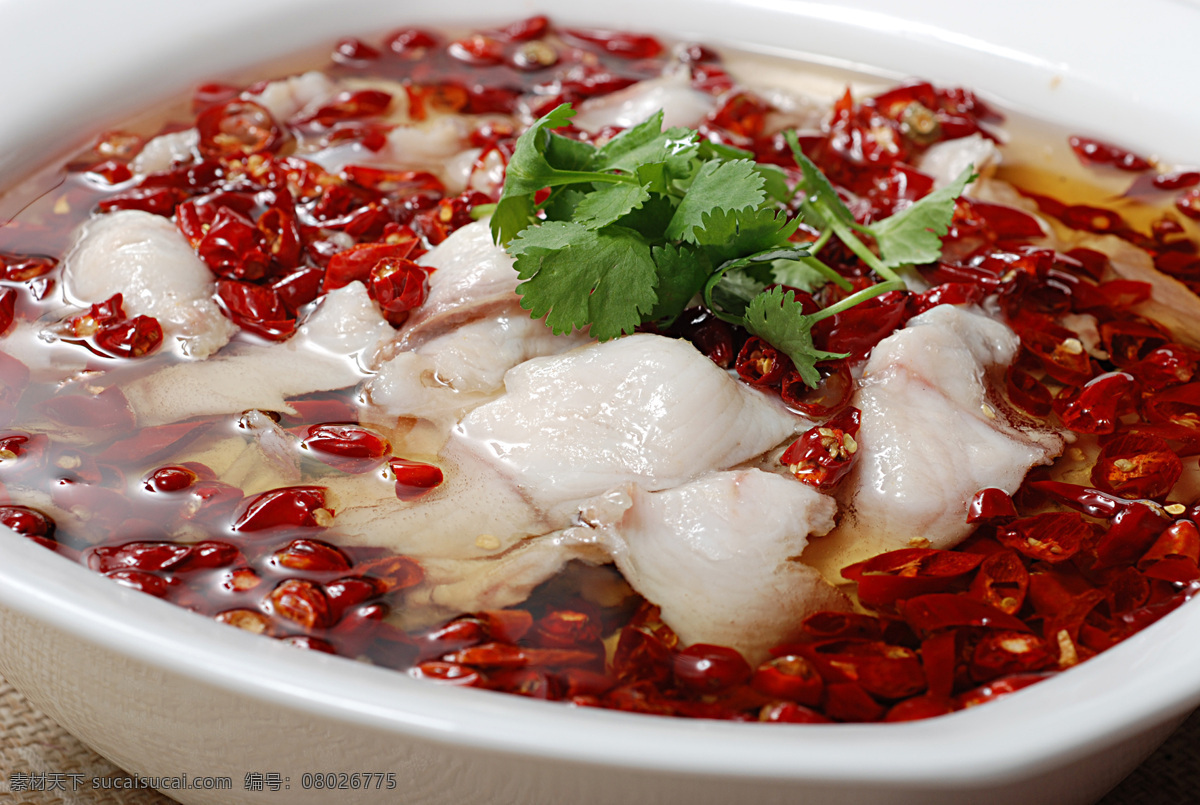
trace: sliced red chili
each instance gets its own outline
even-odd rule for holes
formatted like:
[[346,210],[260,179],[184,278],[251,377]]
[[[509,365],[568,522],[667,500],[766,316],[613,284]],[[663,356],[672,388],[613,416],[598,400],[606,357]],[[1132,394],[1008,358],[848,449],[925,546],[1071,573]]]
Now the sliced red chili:
[[836,695],[835,685],[846,682],[855,683],[868,693],[883,699],[899,699],[918,694],[926,688],[926,679],[918,654],[911,649],[875,641],[851,641],[824,642],[800,647],[801,654],[812,663],[827,683],[828,696],[831,700]]
[[1031,558],[1051,563],[1065,562],[1094,540],[1096,536],[1096,528],[1076,513],[1060,512],[1048,512],[1018,519],[997,531],[997,538],[1003,545]]
[[1018,674],[993,680],[972,690],[966,692],[956,697],[956,705],[960,708],[971,707],[990,702],[1015,692],[1023,688],[1048,678],[1054,674],[1050,672]]
[[808,385],[794,369],[785,374],[781,382],[781,398],[789,407],[811,417],[820,418],[832,415],[843,409],[849,401],[856,387],[850,369],[849,363],[846,359],[820,363],[818,367],[822,377],[816,389],[812,389]]
[[1099,489],[1126,498],[1164,499],[1182,475],[1182,461],[1163,439],[1149,434],[1121,433],[1104,442],[1091,474],[1091,481]]
[[811,428],[787,448],[780,458],[780,463],[787,467],[798,480],[822,491],[831,490],[849,473],[858,454],[858,445],[855,439],[859,429],[861,412],[857,408],[849,407],[823,425]]
[[308,630],[332,627],[334,622],[333,611],[328,598],[320,584],[306,580],[300,579],[289,579],[282,582],[269,594],[268,599],[276,615],[287,619]]
[[328,543],[313,539],[297,539],[273,554],[272,560],[275,565],[292,570],[341,573],[349,570],[351,566],[350,561],[343,551]]
[[1166,529],[1170,522],[1157,506],[1134,502],[1116,514],[1108,530],[1096,544],[1096,554],[1099,567],[1114,567],[1132,564],[1151,547],[1160,534]]
[[815,706],[820,702],[824,689],[824,682],[811,662],[803,657],[795,654],[786,654],[762,663],[754,672],[750,685],[761,694],[775,698],[784,699],[808,706]]
[[1148,577],[1175,583],[1189,583],[1200,579],[1200,532],[1195,523],[1189,520],[1180,520],[1170,525],[1157,539],[1151,547],[1137,562],[1137,569],[1141,571]]
[[326,423],[309,427],[306,438],[302,441],[302,447],[311,451],[322,461],[341,470],[357,473],[369,472],[379,466],[391,454],[391,445],[387,440],[375,432],[355,424]]
[[908,599],[901,607],[901,615],[914,631],[920,635],[928,636],[943,629],[965,627],[981,627],[1022,632],[1028,632],[1030,628],[1018,618],[983,602],[965,596],[949,593],[932,593]]
[[1004,550],[988,555],[981,564],[969,590],[969,595],[1009,615],[1016,615],[1024,602],[1029,582],[1029,576],[1024,564],[1016,553],[1010,550]]
[[1075,333],[1064,328],[1052,325],[1042,327],[1028,328],[1020,332],[1022,344],[1039,360],[1047,373],[1056,380],[1070,386],[1078,386],[1087,382],[1093,375],[1093,367],[1089,356]]
[[1163,390],[1149,397],[1145,403],[1145,410],[1149,421],[1159,423],[1172,423],[1193,430],[1200,430],[1200,383],[1193,382]]
[[1009,400],[1019,408],[1038,418],[1046,418],[1052,412],[1052,397],[1048,388],[1031,374],[1014,363],[1005,371],[1005,382]]
[[1169,335],[1160,328],[1147,322],[1132,320],[1114,320],[1100,323],[1099,331],[1104,349],[1109,353],[1114,364],[1123,368],[1136,363],[1156,348],[1161,347],[1169,341]]
[[249,100],[236,99],[217,105],[213,105],[196,117],[196,127],[199,133],[199,150],[204,157],[212,159],[245,157],[256,153],[277,151],[284,141],[284,136],[267,109],[259,104]]
[[983,635],[975,647],[970,665],[970,673],[975,682],[983,682],[1004,675],[1045,670],[1056,665],[1056,655],[1041,637],[1024,631],[1019,632],[1000,630]]
[[994,488],[985,488],[976,493],[968,504],[966,521],[970,524],[983,523],[996,524],[1006,522],[1017,517],[1017,510],[1010,495],[1002,489]]
[[314,528],[328,526],[332,514],[325,506],[325,488],[317,486],[294,486],[267,491],[253,497],[242,507],[232,526],[235,531],[251,532],[280,527]]
[[1110,165],[1125,171],[1138,172],[1148,170],[1153,166],[1148,160],[1130,151],[1106,142],[1090,138],[1074,135],[1068,138],[1069,145],[1083,164],[1099,164]]
[[955,704],[948,698],[931,694],[925,694],[899,702],[886,712],[883,721],[893,723],[920,720],[948,714],[955,711]]
[[1098,376],[1089,381],[1076,392],[1068,393],[1055,399],[1054,410],[1067,428],[1080,433],[1099,434],[1109,434],[1116,430],[1119,416],[1128,411],[1132,405],[1137,389],[1136,380],[1127,372],[1109,372]]
[[728,647],[705,644],[694,644],[673,655],[674,680],[682,688],[696,693],[707,694],[720,692],[747,681],[751,675],[751,668],[739,652]]
[[127,358],[139,358],[154,352],[163,342],[163,330],[156,318],[142,315],[126,321],[102,326],[94,336],[95,345],[101,351],[114,357]]
[[269,287],[235,280],[224,279],[217,281],[217,298],[222,308],[234,323],[246,330],[273,341],[285,340],[295,332],[296,321],[276,291]]
[[759,721],[763,722],[786,723],[830,723],[832,720],[817,711],[793,702],[775,702],[763,706],[759,714]]
[[829,611],[820,611],[808,615],[801,624],[805,635],[815,640],[825,640],[859,638],[871,640],[882,640],[882,628],[878,618],[866,614]]
[[582,612],[571,610],[555,610],[543,616],[533,626],[533,637],[537,645],[544,647],[557,647],[562,648],[592,645],[601,638],[601,625],[596,618]]
[[857,582],[859,602],[874,608],[890,607],[900,600],[935,592],[944,591],[960,583],[963,577],[977,568],[985,557],[981,555],[931,549],[914,548],[891,551],[842,569],[843,577]]
[[597,46],[607,53],[626,59],[650,59],[660,54],[664,47],[653,37],[616,31],[597,29],[565,29],[560,32],[567,41]]

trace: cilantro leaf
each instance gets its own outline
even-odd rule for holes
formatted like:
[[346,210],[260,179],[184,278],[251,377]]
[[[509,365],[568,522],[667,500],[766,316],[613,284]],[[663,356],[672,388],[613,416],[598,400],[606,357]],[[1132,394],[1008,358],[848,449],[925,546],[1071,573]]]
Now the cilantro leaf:
[[547,220],[556,221],[567,221],[572,220],[576,207],[590,194],[579,188],[583,186],[564,186],[553,190],[542,206],[542,210],[546,215]]
[[787,203],[792,196],[789,180],[785,171],[777,165],[766,163],[755,163],[755,168],[764,180],[764,188],[769,198],[776,202]]
[[720,318],[735,324],[742,324],[749,302],[774,281],[774,262],[781,260],[794,260],[808,255],[806,249],[793,245],[788,248],[769,250],[723,262],[712,274],[705,285],[704,297],[707,307]]
[[801,207],[808,224],[820,228],[833,227],[840,237],[842,231],[852,229],[856,223],[853,215],[822,172],[801,150],[797,136],[793,130],[789,130],[785,137],[802,172],[802,177],[797,188],[806,194]]
[[592,229],[597,229],[614,223],[649,200],[650,194],[640,185],[608,185],[584,196],[575,207],[573,217],[576,222],[583,224]]
[[975,177],[973,166],[969,166],[950,184],[927,195],[906,208],[889,217],[859,229],[867,231],[875,239],[883,263],[891,268],[907,265],[918,265],[938,260],[941,254],[941,238],[947,234],[954,213],[956,200]]
[[697,230],[703,230],[706,224],[705,218],[717,211],[732,211],[757,208],[765,199],[763,178],[756,170],[751,160],[735,160],[726,162],[711,161],[703,163],[688,188],[665,232],[666,239],[697,243]]
[[521,283],[516,287],[523,306],[535,318],[543,317],[556,335],[591,326],[591,336],[603,341],[634,331],[656,304],[657,270],[648,244],[638,233],[622,227],[612,226],[595,230],[575,222],[548,222],[522,231],[509,245]]
[[787,286],[812,293],[831,281],[830,277],[822,270],[818,268],[819,262],[814,260],[809,261],[802,258],[797,260],[776,260],[772,262],[773,283]]
[[704,228],[696,233],[696,242],[708,248],[716,263],[769,249],[787,248],[789,244],[788,239],[798,229],[800,218],[788,220],[785,210],[776,211],[768,206],[755,209],[734,211],[717,210],[705,219]]
[[619,134],[596,151],[591,164],[591,169],[600,171],[619,170],[633,174],[642,165],[671,162],[677,170],[696,156],[698,149],[696,132],[683,128],[673,128],[662,131],[663,114],[662,110],[640,124]]
[[636,179],[618,174],[597,172],[583,169],[593,159],[594,147],[552,134],[551,129],[567,126],[575,113],[569,104],[562,104],[535,122],[518,140],[506,169],[504,186],[491,223],[493,238],[499,244],[506,244],[531,222],[533,206],[532,196],[544,188],[587,182],[637,183]]
[[796,302],[792,291],[785,292],[778,286],[755,297],[746,310],[745,325],[747,329],[789,356],[802,379],[811,387],[816,387],[820,381],[820,375],[815,366],[817,362],[845,357],[845,355],[816,349],[813,343],[811,329],[816,319],[803,313],[801,304]]
[[658,300],[650,319],[655,321],[672,320],[678,316],[695,296],[702,291],[712,269],[711,263],[703,251],[685,244],[678,247],[667,244],[652,248],[652,255],[659,273],[659,283],[656,289]]

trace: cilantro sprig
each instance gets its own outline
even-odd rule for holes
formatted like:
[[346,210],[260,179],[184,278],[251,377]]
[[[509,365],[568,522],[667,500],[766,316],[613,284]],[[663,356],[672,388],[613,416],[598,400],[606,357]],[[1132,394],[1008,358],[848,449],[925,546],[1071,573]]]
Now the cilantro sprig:
[[[755,162],[750,152],[701,140],[691,128],[662,128],[663,112],[598,146],[571,139],[554,131],[568,125],[575,111],[565,103],[538,120],[519,138],[508,166],[504,188],[490,218],[493,238],[514,256],[521,305],[559,334],[585,329],[602,342],[626,334],[649,322],[670,323],[699,295],[716,316],[745,328],[787,354],[807,384],[819,383],[816,363],[844,356],[814,347],[812,325],[875,296],[905,287],[897,268],[936,260],[954,209],[954,201],[974,175],[968,168],[952,185],[927,196],[889,218],[860,226],[821,171],[802,152],[794,132],[786,133],[801,172],[800,183],[792,188],[782,168]],[[811,315],[781,285],[813,290],[831,282],[850,292],[852,284],[814,255],[833,235],[839,238],[883,280]],[[801,221],[786,211],[795,194],[804,194],[799,208],[806,222],[824,231],[812,246],[791,241]],[[859,236],[873,240],[878,256]]]

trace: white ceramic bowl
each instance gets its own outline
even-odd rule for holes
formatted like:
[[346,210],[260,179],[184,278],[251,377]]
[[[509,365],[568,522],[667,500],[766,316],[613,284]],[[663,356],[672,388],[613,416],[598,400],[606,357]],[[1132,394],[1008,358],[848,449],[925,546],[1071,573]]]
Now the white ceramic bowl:
[[[783,802],[830,803],[1082,803],[1095,800],[1145,757],[1200,700],[1200,606],[1189,605],[1077,669],[987,706],[925,722],[894,725],[761,725],[675,720],[572,708],[473,690],[440,688],[387,671],[262,640],[117,586],[22,539],[0,533],[0,673],[89,745],[131,772],[149,776],[230,777],[232,790],[169,792],[184,803],[368,801],[418,803]],[[193,3],[0,0],[1,51],[0,184],[15,182],[37,161],[79,144],[89,133],[196,81],[311,44],[418,22],[501,22],[543,11],[560,20],[803,52],[837,65],[870,65],[896,76],[914,75],[975,88],[1007,106],[1175,159],[1199,158],[1200,107],[1190,96],[1200,64],[1192,43],[1200,32],[1200,7],[1171,0],[1006,3],[746,0],[618,0],[589,4],[527,0],[467,0],[448,8],[403,0],[266,0]],[[394,773],[395,789],[330,792],[303,787],[305,772]],[[244,790],[247,772],[281,774],[287,792]]]

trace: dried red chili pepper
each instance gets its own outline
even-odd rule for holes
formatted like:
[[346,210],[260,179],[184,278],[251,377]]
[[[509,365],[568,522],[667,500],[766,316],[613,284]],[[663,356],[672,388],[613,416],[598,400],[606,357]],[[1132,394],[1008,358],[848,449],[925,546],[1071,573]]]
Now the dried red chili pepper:
[[944,629],[964,627],[982,627],[1028,633],[1029,627],[1016,617],[980,601],[965,596],[949,593],[932,593],[907,599],[901,607],[901,616],[917,634],[927,636]]
[[1036,673],[1017,674],[993,680],[984,685],[959,695],[955,701],[957,708],[967,708],[990,702],[1050,677],[1053,673],[1042,672]]
[[1099,489],[1126,498],[1164,499],[1182,475],[1183,467],[1178,456],[1163,439],[1149,434],[1121,433],[1104,442],[1091,473],[1091,481]]
[[94,337],[94,343],[99,350],[114,357],[136,359],[152,353],[160,346],[163,340],[163,330],[156,318],[141,315],[132,319],[114,324],[107,324],[100,327]]
[[1132,152],[1114,145],[1095,139],[1072,135],[1068,140],[1070,147],[1084,164],[1099,164],[1110,165],[1124,171],[1139,172],[1150,169],[1152,165],[1148,160]]
[[1118,418],[1130,408],[1137,390],[1136,382],[1132,375],[1125,372],[1108,372],[1091,379],[1077,391],[1060,396],[1054,400],[1054,409],[1066,427],[1079,433],[1108,434],[1116,430]]
[[138,570],[116,570],[103,574],[103,576],[121,585],[146,594],[165,599],[169,594],[171,586],[177,582],[153,574]]
[[764,722],[787,723],[832,723],[830,719],[818,712],[802,705],[791,702],[775,702],[763,706],[759,714],[759,721]]
[[376,263],[370,270],[369,279],[369,290],[389,321],[394,326],[402,324],[410,311],[420,306],[425,300],[428,290],[428,273],[426,269],[409,259],[397,258],[384,258]]
[[1017,554],[1010,550],[1002,550],[987,556],[981,564],[968,592],[973,597],[1009,615],[1016,615],[1024,602],[1029,582],[1028,572]]
[[486,681],[486,677],[476,669],[456,663],[440,661],[426,661],[413,666],[409,671],[409,675],[416,678],[454,686],[475,687],[482,686]]
[[291,570],[341,573],[350,570],[351,562],[342,550],[328,543],[318,540],[305,538],[292,541],[286,546],[273,554],[272,563]]
[[1038,358],[1046,372],[1056,380],[1069,386],[1080,386],[1092,378],[1094,372],[1091,360],[1079,339],[1074,332],[1055,325],[1048,325],[1043,327],[1023,329],[1020,333],[1022,345]]
[[545,615],[537,621],[533,628],[534,639],[537,645],[544,647],[568,647],[594,645],[601,637],[601,624],[594,618],[584,613],[571,610],[556,610]]
[[253,497],[242,507],[232,526],[234,531],[251,532],[280,527],[318,528],[328,526],[333,513],[325,507],[325,488],[318,486],[293,486],[267,491]]
[[1094,540],[1096,536],[1096,528],[1076,513],[1050,512],[1017,519],[997,531],[997,539],[1004,545],[1034,559],[1051,563],[1065,562]]
[[1166,389],[1149,397],[1145,402],[1145,410],[1148,420],[1157,423],[1171,423],[1194,430],[1200,429],[1200,383],[1193,382]]
[[1135,502],[1116,513],[1106,533],[1099,539],[1095,549],[1098,567],[1113,567],[1132,564],[1140,556],[1146,552],[1170,523],[1166,515],[1156,506]]
[[875,641],[853,640],[836,640],[797,646],[797,652],[810,661],[828,685],[829,696],[833,697],[833,686],[841,682],[853,682],[869,694],[884,699],[900,699],[920,692],[926,688],[926,679],[917,653],[911,649]]
[[920,720],[948,714],[956,709],[954,703],[948,698],[931,694],[925,694],[899,702],[887,711],[883,719],[886,722],[893,723]]
[[224,279],[217,281],[217,299],[222,309],[231,320],[241,328],[273,341],[285,340],[295,331],[296,321],[277,293],[269,287],[235,280]]
[[482,666],[486,668],[520,668],[528,666],[550,667],[593,664],[598,656],[592,652],[573,649],[552,649],[525,647],[496,642],[488,642],[458,650],[443,657],[448,661],[471,666]]
[[166,542],[132,542],[117,546],[101,546],[93,548],[85,553],[85,561],[90,569],[103,573],[121,569],[134,569],[149,572],[166,571],[184,563],[190,556],[192,550],[189,546]]
[[632,623],[622,628],[611,663],[611,673],[621,682],[649,681],[656,684],[668,681],[673,675],[672,655],[677,638],[671,633],[666,633],[649,625],[636,625]]
[[802,624],[802,630],[806,636],[815,640],[824,640],[858,638],[881,641],[883,632],[879,619],[865,614],[830,611],[821,611],[807,615]]
[[375,243],[361,244],[337,253],[330,259],[322,289],[324,293],[344,286],[354,281],[368,282],[372,269],[381,261],[387,259],[405,259],[413,250],[414,242],[407,241],[399,243]]
[[588,44],[600,47],[605,52],[626,59],[650,59],[662,52],[663,47],[659,41],[653,37],[600,29],[564,29],[560,33],[568,42]]
[[327,596],[319,584],[301,579],[289,579],[282,582],[269,594],[268,599],[274,612],[279,616],[287,619],[308,630],[328,627],[334,624],[333,612]]
[[981,490],[974,495],[968,505],[966,521],[970,524],[983,523],[989,523],[994,524],[1006,522],[1017,517],[1017,510],[1010,495],[1002,489],[994,488],[987,488]]
[[754,672],[750,683],[753,689],[772,698],[784,699],[808,706],[818,706],[824,691],[824,682],[811,662],[803,657],[795,654],[786,654],[760,664]]
[[855,439],[859,430],[861,413],[857,408],[849,407],[823,425],[811,428],[787,448],[780,458],[780,463],[787,467],[798,480],[823,491],[832,490],[850,471],[858,452],[858,445]]
[[1187,583],[1200,579],[1200,530],[1195,523],[1189,520],[1179,520],[1167,527],[1150,548],[1138,561],[1136,567],[1148,577],[1175,583]]
[[973,571],[985,559],[981,555],[931,549],[913,548],[888,552],[842,569],[842,576],[858,583],[858,596],[861,603],[872,608],[885,608],[894,605],[897,601],[934,592],[941,592],[961,583],[965,575]]
[[728,647],[705,644],[694,644],[673,655],[674,679],[681,688],[697,693],[708,694],[721,692],[748,680],[751,675],[751,668],[739,652]]
[[309,427],[305,438],[301,443],[302,448],[312,451],[321,461],[344,471],[356,473],[368,472],[379,466],[391,453],[391,444],[379,434],[355,424],[326,423]]
[[794,369],[785,374],[781,382],[781,397],[786,405],[810,417],[819,418],[832,415],[843,409],[848,403],[853,393],[855,386],[848,361],[844,360],[819,363],[818,369],[823,377],[816,389],[811,389],[808,385]]
[[970,665],[970,673],[975,682],[982,682],[1005,675],[1044,670],[1056,664],[1056,657],[1041,637],[1028,633],[1001,630],[984,635],[975,646]]
[[880,720],[886,712],[884,706],[879,703],[860,685],[854,682],[835,682],[828,685],[824,710],[832,720],[847,722],[868,722]]
[[1,505],[0,510],[0,524],[24,536],[44,540],[53,540],[56,527],[55,521],[50,516],[30,507],[15,505]]

